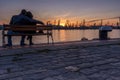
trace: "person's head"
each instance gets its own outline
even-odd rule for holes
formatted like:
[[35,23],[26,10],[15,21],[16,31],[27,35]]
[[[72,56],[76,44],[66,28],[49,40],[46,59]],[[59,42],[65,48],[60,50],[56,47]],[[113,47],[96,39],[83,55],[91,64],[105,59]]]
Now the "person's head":
[[33,15],[29,10],[26,14],[27,17],[32,18],[33,18]]
[[26,15],[27,11],[24,9],[22,9],[20,14],[25,15]]

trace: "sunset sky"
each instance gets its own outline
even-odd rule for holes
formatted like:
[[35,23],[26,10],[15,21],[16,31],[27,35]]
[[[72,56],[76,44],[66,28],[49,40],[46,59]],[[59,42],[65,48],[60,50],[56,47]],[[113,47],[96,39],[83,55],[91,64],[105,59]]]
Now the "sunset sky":
[[12,15],[15,15],[20,13],[21,9],[25,9],[31,11],[33,14],[35,19],[38,19],[44,21],[44,22],[49,21],[54,22],[54,20],[61,20],[61,25],[62,23],[64,24],[66,20],[71,20],[69,21],[74,22],[76,21],[81,22],[81,20],[86,19],[87,21],[97,19],[113,17],[117,17],[120,16],[120,0],[0,0],[0,24],[7,23],[9,23],[9,21]]

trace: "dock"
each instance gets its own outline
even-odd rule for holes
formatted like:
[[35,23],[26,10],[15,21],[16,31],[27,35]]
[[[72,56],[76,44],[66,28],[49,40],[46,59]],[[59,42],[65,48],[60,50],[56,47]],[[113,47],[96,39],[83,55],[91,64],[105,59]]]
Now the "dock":
[[51,44],[47,44],[28,46],[22,47],[16,46],[18,47],[14,46],[13,48],[0,48],[0,80],[120,80],[120,40],[118,39],[116,40],[105,40],[101,41],[97,40],[89,41],[80,41],[66,42]]

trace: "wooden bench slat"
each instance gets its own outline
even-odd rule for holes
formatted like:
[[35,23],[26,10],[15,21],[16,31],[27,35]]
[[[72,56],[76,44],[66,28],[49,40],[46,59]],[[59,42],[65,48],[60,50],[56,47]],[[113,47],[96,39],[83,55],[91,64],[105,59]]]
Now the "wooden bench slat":
[[20,26],[14,25],[4,25],[4,29],[2,30],[7,31],[7,30],[20,31],[31,31],[44,30],[52,30],[52,26],[36,26],[38,25],[34,26],[29,25],[31,26],[25,25],[21,25],[23,26],[18,25]]
[[37,33],[35,34],[4,34],[4,36],[20,36],[24,35],[29,36],[30,35],[34,36],[39,35],[51,35],[51,33]]

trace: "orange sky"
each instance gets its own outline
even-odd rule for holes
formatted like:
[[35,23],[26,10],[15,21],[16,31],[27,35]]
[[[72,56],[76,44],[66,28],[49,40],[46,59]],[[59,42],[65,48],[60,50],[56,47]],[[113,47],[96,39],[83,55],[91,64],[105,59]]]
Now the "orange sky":
[[61,25],[64,25],[66,21],[67,20],[68,20],[72,23],[76,23],[78,21],[80,23],[85,19],[87,21],[99,19],[109,18],[114,17],[120,16],[120,0],[87,0],[0,0],[0,24],[7,23],[9,23],[11,16],[15,15],[20,13],[21,9],[27,9],[27,10],[32,12],[34,16],[35,19],[41,20],[46,23],[47,21],[51,21],[51,23],[54,23],[55,19],[56,21],[61,20]]
[[[58,18],[48,19],[44,19],[42,20],[44,23],[48,23],[46,22],[49,21],[53,24],[56,24],[57,25],[58,24],[58,20],[60,20],[60,25],[64,26],[67,20],[69,20],[69,23],[74,24],[72,23],[77,24],[78,23],[79,24],[83,23],[83,20],[85,19],[74,17],[72,18]],[[118,18],[114,19],[103,20],[103,25],[107,24],[112,25],[112,24],[115,25],[116,25],[116,24],[118,21],[119,23]],[[0,25],[5,24],[9,24],[9,21],[10,19],[6,20],[0,20]],[[94,22],[86,23],[86,25],[92,25],[95,24],[93,23],[100,24],[100,21],[96,21]],[[91,20],[93,19],[86,19],[86,22]],[[41,20],[41,19],[40,18],[36,18],[36,19]],[[93,20],[95,20],[94,18]],[[56,23],[55,22],[56,20]]]

